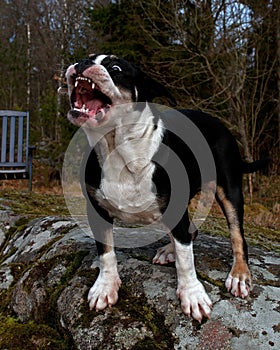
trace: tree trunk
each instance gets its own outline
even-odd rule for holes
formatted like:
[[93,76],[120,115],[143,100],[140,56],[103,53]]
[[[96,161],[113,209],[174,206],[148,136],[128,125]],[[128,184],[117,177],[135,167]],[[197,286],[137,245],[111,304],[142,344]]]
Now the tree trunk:
[[279,151],[278,152],[278,157],[280,153],[280,5],[279,0],[275,0],[274,3],[275,3],[275,7],[277,19],[276,23],[277,23],[276,27],[277,45],[277,79],[278,97],[277,105],[278,123],[278,147]]
[[28,23],[26,24],[27,36],[27,101],[26,99],[27,108],[28,112],[30,109],[30,104],[31,86],[31,34],[30,23]]

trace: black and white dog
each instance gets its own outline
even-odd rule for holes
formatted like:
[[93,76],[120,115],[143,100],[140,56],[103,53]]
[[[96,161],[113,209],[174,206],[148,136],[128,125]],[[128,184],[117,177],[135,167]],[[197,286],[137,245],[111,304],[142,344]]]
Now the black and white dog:
[[[197,277],[194,264],[192,243],[197,234],[189,218],[187,206],[188,202],[202,187],[202,178],[197,160],[187,143],[171,131],[176,120],[172,118],[172,109],[165,113],[155,109],[150,103],[155,97],[164,96],[173,106],[177,103],[165,87],[152,79],[134,65],[113,55],[92,55],[68,67],[66,75],[71,108],[67,115],[70,122],[84,129],[92,149],[85,166],[85,185],[88,202],[88,219],[95,236],[100,262],[99,276],[89,292],[88,299],[91,309],[101,310],[116,303],[118,299],[118,291],[121,284],[117,268],[117,260],[114,252],[112,227],[114,218],[130,223],[139,223],[148,224],[162,220],[168,227],[169,223],[164,214],[172,194],[172,185],[166,171],[154,160],[162,145],[167,145],[179,158],[188,174],[188,185],[178,178],[179,185],[182,189],[188,186],[189,195],[182,204],[182,216],[170,229],[171,243],[158,250],[153,262],[159,264],[175,261],[178,282],[177,293],[183,312],[199,321],[205,316],[210,317],[212,304],[202,284]],[[243,232],[243,211],[242,174],[258,170],[265,162],[244,163],[241,159],[237,144],[233,137],[219,120],[199,111],[181,110],[182,129],[189,122],[198,129],[210,148],[216,168],[216,173],[210,171],[203,181],[208,182],[215,180],[215,196],[226,217],[230,233],[233,252],[233,265],[226,281],[226,287],[235,297],[247,297],[251,287],[251,276],[247,262],[247,247]],[[184,140],[190,136],[186,127]]]

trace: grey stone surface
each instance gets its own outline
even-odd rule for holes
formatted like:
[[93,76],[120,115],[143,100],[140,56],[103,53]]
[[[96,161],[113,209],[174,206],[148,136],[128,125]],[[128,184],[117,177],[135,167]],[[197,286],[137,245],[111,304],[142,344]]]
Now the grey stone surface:
[[[118,247],[117,252],[121,282],[118,305],[100,312],[90,311],[87,305],[86,296],[98,273],[98,264],[95,243],[91,233],[81,230],[71,219],[55,217],[48,217],[32,221],[24,230],[18,231],[4,243],[0,269],[0,292],[10,290],[9,306],[22,321],[34,320],[39,323],[53,316],[58,325],[71,334],[76,349],[86,350],[97,349],[152,349],[229,350],[252,349],[264,350],[280,348],[280,294],[279,271],[280,255],[254,247],[249,248],[250,265],[254,281],[254,287],[250,297],[244,300],[235,298],[227,292],[223,286],[231,263],[231,249],[229,240],[221,237],[213,237],[201,232],[194,244],[195,258],[198,274],[211,298],[214,306],[210,320],[203,320],[202,324],[187,318],[181,311],[180,306],[175,294],[176,286],[176,273],[174,265],[162,266],[152,265],[151,261],[158,247],[167,242],[167,238],[162,232],[161,239],[147,246],[127,249]],[[135,236],[138,228],[133,228]],[[118,235],[122,232],[120,227]]]
[[5,233],[0,227],[0,247],[5,241]]

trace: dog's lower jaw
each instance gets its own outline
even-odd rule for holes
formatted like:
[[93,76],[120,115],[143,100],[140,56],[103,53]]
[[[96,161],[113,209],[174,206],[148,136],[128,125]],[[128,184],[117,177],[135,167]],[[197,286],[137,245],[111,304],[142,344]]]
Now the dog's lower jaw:
[[183,313],[189,317],[191,316],[195,319],[201,323],[203,316],[210,318],[211,308],[212,310],[212,305],[211,301],[206,292],[201,282],[197,278],[194,263],[193,251],[192,242],[188,245],[182,244],[175,239],[174,238],[175,249],[177,277],[178,281],[178,285],[176,294],[181,302],[181,306]]
[[91,288],[88,295],[88,300],[90,309],[96,309],[96,311],[103,310],[108,306],[110,307],[117,303],[118,297],[118,292],[121,282],[117,269],[117,263],[116,256],[113,250],[108,253],[103,254],[100,258],[100,270],[99,275],[93,286]]

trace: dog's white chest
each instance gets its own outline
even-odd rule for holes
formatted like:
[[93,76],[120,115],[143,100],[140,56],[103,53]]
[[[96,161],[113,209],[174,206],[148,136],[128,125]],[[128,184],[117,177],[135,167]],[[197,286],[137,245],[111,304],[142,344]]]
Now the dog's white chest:
[[107,157],[102,169],[102,178],[100,187],[97,193],[97,199],[100,205],[108,211],[110,215],[128,223],[138,223],[149,224],[159,219],[160,213],[157,202],[156,195],[152,190],[152,177],[154,170],[154,164],[150,163],[142,169],[136,169],[140,166],[141,160],[133,162],[139,164],[129,164],[130,167],[135,167],[136,171],[132,173],[118,153],[116,152]]
[[122,134],[115,134],[107,137],[99,147],[100,163],[102,170],[102,178],[100,188],[96,193],[96,197],[100,205],[108,211],[110,215],[128,223],[138,223],[149,224],[159,219],[161,215],[157,200],[156,195],[153,191],[153,184],[152,179],[155,168],[155,166],[151,160],[159,146],[160,138],[151,130],[145,130],[145,135],[151,135],[147,137],[131,137],[132,132],[127,133],[131,136],[127,138]]

